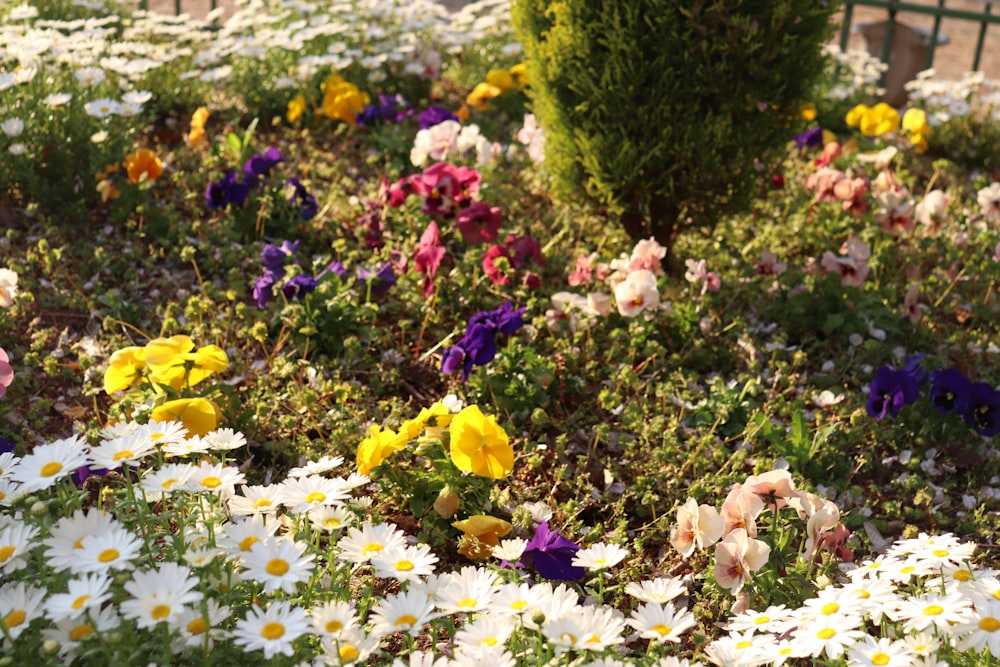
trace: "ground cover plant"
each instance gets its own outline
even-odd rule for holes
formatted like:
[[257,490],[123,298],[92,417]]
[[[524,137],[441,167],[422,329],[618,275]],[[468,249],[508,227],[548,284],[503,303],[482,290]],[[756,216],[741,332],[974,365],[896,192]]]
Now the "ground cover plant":
[[917,80],[908,110],[877,104],[878,67],[863,55],[831,53],[819,88],[782,115],[790,130],[783,159],[735,167],[756,172],[754,203],[703,234],[678,238],[673,271],[659,242],[630,239],[587,202],[552,201],[543,128],[531,113],[531,81],[504,2],[480,2],[452,15],[434,4],[370,2],[249,4],[224,24],[160,16],[99,4],[52,1],[3,7],[0,34],[0,439],[0,663],[17,664],[734,665],[988,665],[1000,652],[1000,584],[997,553],[1000,405],[996,339],[1000,250],[1000,174],[995,173],[995,94],[991,82]]

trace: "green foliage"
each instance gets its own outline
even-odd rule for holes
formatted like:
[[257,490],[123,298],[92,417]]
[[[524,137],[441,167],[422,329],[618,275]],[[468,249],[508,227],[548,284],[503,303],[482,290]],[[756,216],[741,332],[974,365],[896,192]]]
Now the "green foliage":
[[835,3],[817,3],[810,0],[722,0],[690,2],[671,0],[632,0],[610,3],[587,0],[518,0],[512,14],[516,32],[526,51],[532,101],[546,137],[546,163],[558,191],[567,197],[582,190],[620,220],[633,240],[653,236],[669,247],[681,231],[712,228],[720,214],[744,208],[753,192],[755,159],[763,159],[785,145],[796,126],[796,105],[807,97],[824,68],[821,47],[830,30]]

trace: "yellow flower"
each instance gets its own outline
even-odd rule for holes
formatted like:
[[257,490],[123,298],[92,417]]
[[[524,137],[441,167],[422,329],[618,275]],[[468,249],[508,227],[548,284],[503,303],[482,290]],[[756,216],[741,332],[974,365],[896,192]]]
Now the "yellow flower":
[[510,533],[513,527],[510,523],[501,519],[486,515],[477,515],[461,521],[453,522],[452,526],[463,532],[463,537],[460,541],[458,552],[470,559],[484,559],[490,557],[492,553],[492,546],[499,546],[499,539]]
[[405,434],[407,440],[415,439],[424,433],[425,429],[435,430],[434,435],[439,435],[440,430],[448,426],[452,418],[452,413],[439,401],[427,408],[422,408],[417,417],[403,422],[399,429],[401,434]]
[[520,63],[510,68],[509,73],[512,78],[513,78],[515,87],[519,90],[524,90],[529,83],[527,69],[525,63]]
[[204,141],[205,137],[204,127],[209,117],[210,113],[206,107],[199,107],[192,115],[189,134],[187,138],[187,142],[189,146],[194,146],[199,144]]
[[164,422],[169,421],[180,421],[190,434],[202,436],[216,429],[221,419],[221,411],[215,403],[205,398],[195,397],[197,398],[182,398],[168,401],[153,409],[150,419],[156,421]]
[[487,109],[491,100],[503,93],[499,88],[486,82],[483,82],[476,85],[472,92],[470,92],[466,99],[466,104],[470,107],[478,111],[483,111]]
[[110,200],[119,198],[120,194],[114,182],[109,179],[99,180],[96,189],[101,195],[102,202],[106,202]]
[[187,335],[176,335],[169,338],[159,338],[149,341],[146,346],[146,363],[151,372],[151,378],[155,383],[167,385],[175,389],[180,389],[196,385],[213,372],[225,370],[228,366],[228,358],[224,350],[215,345],[209,345],[192,352],[195,343]]
[[289,122],[294,122],[300,118],[306,109],[306,98],[301,93],[288,102],[286,117]]
[[860,129],[863,134],[867,136],[879,136],[898,130],[900,123],[900,117],[895,108],[885,103],[878,103],[862,116],[860,122]]
[[104,389],[109,394],[129,387],[141,378],[143,370],[146,366],[145,361],[145,349],[137,346],[130,346],[125,348],[118,350],[111,355],[108,368],[105,372],[104,379]]
[[514,454],[506,433],[496,422],[495,417],[483,415],[478,406],[472,405],[465,408],[453,418],[449,428],[451,457],[453,462],[460,470],[495,479],[503,478],[513,470]]
[[134,184],[140,183],[145,176],[145,180],[153,180],[160,176],[163,170],[162,163],[158,157],[150,149],[140,149],[126,156],[124,163],[127,170],[129,181]]
[[806,102],[801,105],[800,111],[802,120],[811,121],[815,120],[817,114],[817,110],[814,104],[810,102]]
[[509,71],[504,69],[494,69],[489,71],[486,77],[486,83],[499,89],[501,94],[516,87],[515,80]]
[[369,475],[374,468],[380,465],[390,455],[405,448],[407,440],[404,434],[399,434],[389,429],[383,430],[377,425],[372,425],[369,429],[369,436],[359,444],[356,455],[358,472],[364,475]]
[[863,115],[870,111],[869,107],[863,104],[858,104],[847,112],[845,120],[846,124],[850,127],[859,127]]
[[331,119],[344,121],[356,125],[356,116],[368,103],[370,98],[367,93],[361,92],[354,84],[345,81],[336,74],[329,76],[322,85],[324,96],[322,103],[322,113]]
[[904,114],[901,125],[903,130],[909,132],[910,136],[910,141],[914,145],[916,152],[921,153],[925,152],[928,148],[927,138],[931,133],[931,129],[927,121],[926,113],[923,110],[915,108],[910,108]]

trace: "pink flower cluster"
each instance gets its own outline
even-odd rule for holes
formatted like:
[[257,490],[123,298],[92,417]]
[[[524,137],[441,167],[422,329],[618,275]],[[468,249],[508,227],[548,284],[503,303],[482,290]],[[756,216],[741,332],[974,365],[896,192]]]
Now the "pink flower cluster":
[[806,537],[799,556],[808,561],[815,561],[823,550],[831,551],[838,559],[847,562],[853,561],[853,553],[842,546],[850,533],[840,522],[840,512],[835,504],[816,495],[795,489],[791,476],[786,470],[773,470],[766,473],[748,477],[743,484],[734,485],[720,510],[691,498],[678,510],[677,525],[671,530],[670,542],[685,558],[716,543],[714,575],[718,584],[737,595],[752,575],[767,564],[771,549],[769,545],[758,539],[757,519],[765,508],[776,513],[786,506],[793,508],[799,519],[806,522]]
[[851,286],[862,286],[869,273],[868,260],[871,254],[869,247],[860,238],[851,237],[841,247],[839,256],[830,251],[825,252],[820,261],[820,265],[827,274],[840,274],[842,285]]
[[815,202],[839,202],[844,210],[857,217],[869,209],[869,205],[866,196],[870,189],[870,183],[867,177],[863,175],[854,175],[852,171],[843,172],[835,168],[824,166],[819,169],[808,177],[806,184],[807,189],[816,191]]
[[541,244],[537,238],[526,235],[508,235],[504,243],[491,246],[483,256],[482,264],[484,271],[491,282],[496,285],[509,286],[517,279],[525,286],[531,289],[539,289],[541,285],[540,276],[529,269],[532,265],[541,267],[545,264],[541,252]]

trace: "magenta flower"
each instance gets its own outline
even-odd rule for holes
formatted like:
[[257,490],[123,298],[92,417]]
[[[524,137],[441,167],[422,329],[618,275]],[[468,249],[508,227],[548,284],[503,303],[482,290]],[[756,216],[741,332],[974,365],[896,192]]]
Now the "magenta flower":
[[4,396],[7,388],[12,382],[14,378],[14,372],[12,367],[9,362],[9,357],[3,348],[0,348],[0,397]]
[[502,221],[500,207],[491,206],[483,201],[477,201],[464,208],[456,216],[456,226],[462,234],[464,241],[470,244],[477,244],[496,241]]
[[423,233],[416,253],[414,257],[414,267],[417,272],[424,274],[423,291],[425,298],[429,298],[433,291],[434,283],[434,277],[446,252],[445,248],[441,243],[437,225],[433,220]]

